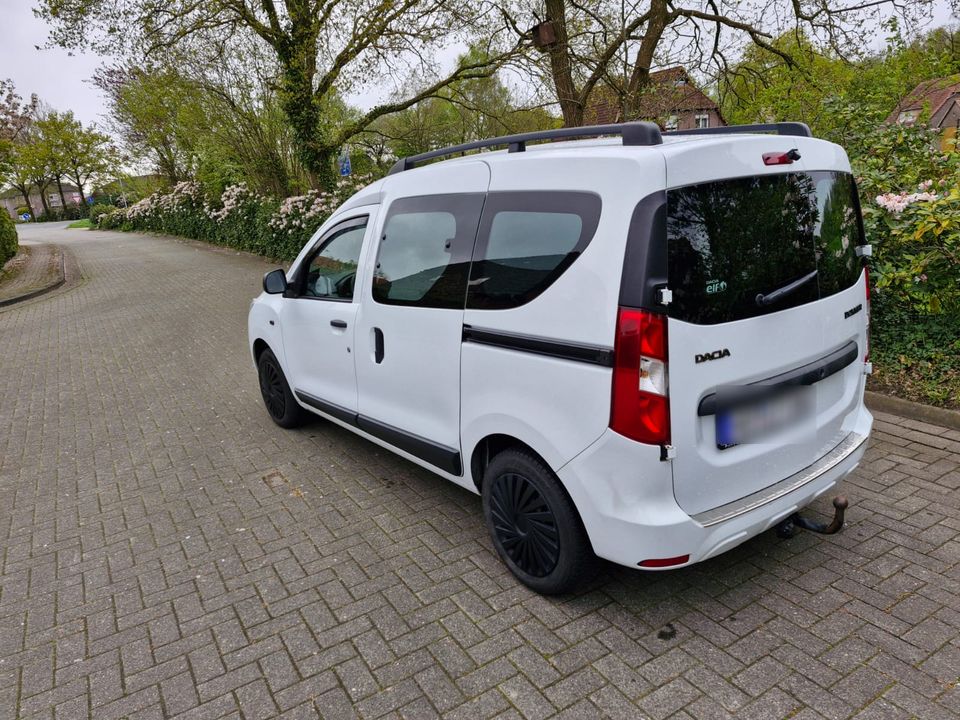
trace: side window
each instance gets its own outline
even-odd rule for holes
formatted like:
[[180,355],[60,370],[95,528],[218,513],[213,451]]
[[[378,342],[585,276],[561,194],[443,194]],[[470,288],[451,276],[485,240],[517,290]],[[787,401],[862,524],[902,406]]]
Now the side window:
[[601,202],[596,194],[573,192],[505,192],[490,193],[484,210],[469,281],[467,307],[479,309],[502,309],[516,307],[532,300],[558,279],[588,245],[596,230],[600,218]]
[[307,264],[299,286],[299,296],[304,297],[338,300],[349,300],[353,297],[355,278],[367,222],[367,217],[346,221],[345,227],[333,229],[328,237],[322,241],[319,249]]
[[469,264],[484,200],[484,193],[425,196],[399,199],[393,202],[386,218],[374,270],[372,292],[374,299],[379,303],[441,308],[463,308]]

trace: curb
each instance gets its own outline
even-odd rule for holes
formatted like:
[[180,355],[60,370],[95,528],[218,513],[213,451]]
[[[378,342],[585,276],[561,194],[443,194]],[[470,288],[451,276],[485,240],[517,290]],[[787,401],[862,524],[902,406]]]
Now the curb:
[[865,394],[865,403],[869,409],[902,416],[927,423],[960,430],[960,411],[936,407],[902,399],[868,390]]
[[59,277],[52,283],[42,288],[17,296],[0,301],[0,308],[5,307],[38,297],[54,290],[60,287],[66,282],[65,259],[65,254],[62,248],[57,245],[57,251],[60,255],[59,270]]

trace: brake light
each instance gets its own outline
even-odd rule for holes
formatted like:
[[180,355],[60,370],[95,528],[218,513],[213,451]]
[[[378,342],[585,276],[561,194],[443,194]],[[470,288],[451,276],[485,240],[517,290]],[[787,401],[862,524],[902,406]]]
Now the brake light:
[[800,159],[800,155],[797,149],[792,149],[786,152],[772,152],[763,154],[762,158],[765,165],[782,165],[791,164],[795,161]]
[[866,332],[866,349],[864,358],[864,362],[869,362],[870,354],[870,334],[871,308],[870,304],[871,300],[871,292],[868,266],[864,264],[865,284],[865,305],[867,325]]
[[664,315],[628,308],[619,308],[615,344],[610,427],[616,432],[636,441],[651,444],[667,444],[670,438],[667,361],[667,320]]

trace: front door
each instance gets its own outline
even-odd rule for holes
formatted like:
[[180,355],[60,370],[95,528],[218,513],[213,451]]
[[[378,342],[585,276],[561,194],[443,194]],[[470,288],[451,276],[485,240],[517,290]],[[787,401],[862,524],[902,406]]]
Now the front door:
[[368,212],[345,220],[333,227],[320,238],[311,254],[304,259],[292,280],[284,302],[280,320],[290,385],[302,403],[345,421],[352,421],[358,405],[354,352],[355,320],[358,306],[354,291],[358,266],[365,236],[373,218]]
[[372,266],[365,271],[374,280],[364,294],[357,320],[357,367],[360,429],[455,477],[462,474],[459,431],[460,359],[464,305],[469,266],[489,178],[488,166],[480,161],[435,168],[421,176],[401,176],[387,185],[384,217],[375,254],[371,251]]

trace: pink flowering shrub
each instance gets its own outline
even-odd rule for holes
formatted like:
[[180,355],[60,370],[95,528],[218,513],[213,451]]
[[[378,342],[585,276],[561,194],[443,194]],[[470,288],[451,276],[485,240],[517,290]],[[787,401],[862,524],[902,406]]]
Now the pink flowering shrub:
[[912,304],[932,313],[940,313],[946,308],[956,309],[960,302],[960,184],[954,179],[943,178],[936,181],[927,180],[918,184],[916,192],[886,193],[876,197],[875,202],[884,212],[874,220],[881,251],[873,263],[877,273],[877,286],[880,291],[891,290],[901,297],[909,299]]
[[156,232],[182,236],[228,246],[280,259],[292,259],[314,233],[338,206],[358,189],[372,181],[372,176],[365,175],[340,180],[333,192],[311,191],[305,195],[288,198],[279,203],[272,199],[254,192],[243,183],[228,186],[219,198],[209,198],[197,182],[182,181],[168,191],[155,193],[126,209],[119,209],[101,216],[98,224],[100,228]]
[[870,262],[872,283],[876,292],[874,321],[882,323],[884,310],[900,304],[922,314],[938,315],[948,309],[960,310],[960,151],[942,151],[940,133],[923,126],[895,126],[879,126],[858,144],[848,148],[859,189],[867,241],[873,245],[873,256]]

